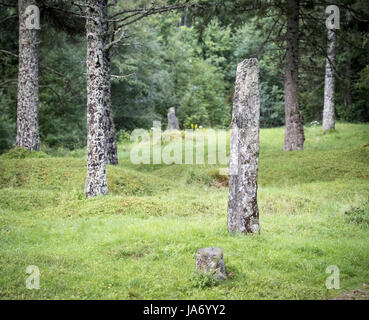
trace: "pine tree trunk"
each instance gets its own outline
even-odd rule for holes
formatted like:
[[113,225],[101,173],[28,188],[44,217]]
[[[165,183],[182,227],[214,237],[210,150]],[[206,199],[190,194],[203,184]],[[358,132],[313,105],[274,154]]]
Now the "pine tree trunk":
[[86,26],[87,48],[87,124],[88,128],[87,147],[87,175],[85,187],[85,193],[88,198],[103,194],[107,194],[108,190],[106,176],[106,140],[105,136],[106,128],[106,123],[104,115],[104,105],[105,101],[104,96],[105,92],[104,87],[106,83],[105,79],[104,62],[104,47],[103,34],[104,30],[103,21],[103,16],[104,0],[86,0]]
[[347,53],[347,58],[345,66],[345,90],[344,103],[346,110],[350,110],[351,108],[352,103],[351,86],[351,72],[352,74],[351,67],[351,55],[349,46],[348,46],[345,48]]
[[335,95],[335,80],[334,76],[335,54],[335,32],[329,28],[328,31],[327,54],[325,73],[324,103],[323,116],[323,131],[335,128],[335,103],[334,99]]
[[[345,70],[344,68],[345,74],[345,89],[344,102],[346,113],[350,114],[352,103],[352,93],[351,89],[352,81],[351,82],[352,76],[352,68],[351,64],[352,62],[351,53],[351,49],[350,51],[351,45],[349,44],[353,42],[353,34],[350,32],[346,32],[346,43],[345,47],[346,57]],[[352,20],[351,14],[346,9],[345,14],[345,16],[346,20],[345,22],[348,26],[351,22],[351,18]]]
[[[111,75],[110,50],[106,49],[104,52],[104,67],[105,77],[104,108],[104,115],[106,123],[106,141],[107,145],[106,150],[106,163],[108,164],[117,165],[118,163],[117,148],[116,135],[112,112],[111,93]],[[104,18],[106,20],[108,16],[107,7],[108,0],[104,0],[104,8],[103,10]],[[104,47],[109,44],[110,38],[106,33],[104,36]],[[109,23],[106,21],[104,25],[104,32],[109,32]]]
[[304,136],[303,121],[301,112],[298,103],[298,75],[299,53],[299,0],[287,0],[287,6],[286,10],[287,15],[286,54],[285,86],[285,134],[284,151],[303,150]]
[[16,145],[31,150],[40,150],[40,144],[38,120],[39,98],[38,54],[39,34],[39,30],[35,29],[30,29],[26,25],[26,21],[28,14],[25,13],[27,7],[31,5],[36,5],[36,0],[18,0],[19,16],[19,61],[18,84],[17,120],[17,130]]

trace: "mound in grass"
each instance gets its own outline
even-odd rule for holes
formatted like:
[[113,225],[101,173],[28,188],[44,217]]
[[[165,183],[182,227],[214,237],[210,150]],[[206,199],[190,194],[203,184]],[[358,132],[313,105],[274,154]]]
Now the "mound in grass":
[[364,226],[369,227],[369,197],[368,200],[360,207],[355,207],[345,212],[347,220],[352,223],[360,224]]
[[[224,187],[228,187],[229,183],[229,176],[221,173],[221,169],[215,169],[207,171],[209,175],[212,179],[212,186],[219,187],[217,188]],[[229,168],[224,168],[227,169]]]
[[1,158],[6,159],[16,159],[35,158],[46,158],[50,156],[41,151],[31,151],[26,149],[22,147],[14,147],[7,152],[2,155],[1,154]]
[[[78,191],[83,193],[86,176],[86,162],[84,159],[68,158],[57,158],[47,156],[47,159],[25,158],[6,158],[0,157],[0,173],[0,188],[25,188],[29,190],[41,189],[43,190],[47,189],[65,193]],[[120,167],[109,166],[107,170],[107,177],[109,189],[109,194],[124,195],[134,195],[138,196],[154,194],[169,187],[163,185],[162,179],[152,175],[139,172],[132,170],[127,170]],[[7,161],[7,159],[18,159],[15,161]]]

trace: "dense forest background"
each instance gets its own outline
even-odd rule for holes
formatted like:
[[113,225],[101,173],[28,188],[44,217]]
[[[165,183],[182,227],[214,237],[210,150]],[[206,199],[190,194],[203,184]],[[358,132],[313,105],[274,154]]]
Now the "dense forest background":
[[[181,128],[190,128],[192,123],[199,126],[224,128],[229,127],[236,69],[237,64],[245,58],[257,57],[260,65],[261,127],[284,126],[284,65],[286,20],[278,6],[255,11],[233,12],[227,11],[227,0],[221,3],[213,1],[218,4],[202,13],[190,9],[150,16],[126,27],[124,41],[112,48],[112,102],[115,126],[119,137],[137,127],[150,128],[153,120],[161,120],[165,128],[169,107],[175,107]],[[84,147],[86,143],[86,49],[84,19],[67,19],[56,9],[41,6],[40,73],[40,101],[39,120],[41,141],[43,149],[61,147],[71,149]],[[341,9],[341,29],[337,30],[336,111],[337,120],[352,122],[369,122],[369,57],[368,22],[353,19]],[[324,25],[325,17],[324,8],[306,5],[301,7],[299,97],[305,125],[321,121],[323,105],[325,60],[327,31]],[[16,128],[18,52],[18,21],[17,8],[10,5],[1,7],[0,24],[0,153],[15,144]],[[147,1],[133,1],[124,1],[124,8],[143,6]],[[357,10],[365,10],[365,4],[361,1],[357,1]],[[227,15],[221,13],[223,8]]]

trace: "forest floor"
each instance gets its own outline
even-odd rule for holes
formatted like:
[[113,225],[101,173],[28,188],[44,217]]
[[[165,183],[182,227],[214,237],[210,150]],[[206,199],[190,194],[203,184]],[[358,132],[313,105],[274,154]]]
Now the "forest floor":
[[[305,151],[283,152],[284,128],[261,129],[258,203],[259,202],[261,234],[252,236],[230,235],[227,231],[227,201],[228,191],[224,177],[216,174],[218,166],[211,165],[133,165],[129,157],[130,143],[119,144],[119,165],[107,167],[109,195],[87,200],[83,193],[86,170],[85,152],[66,152],[57,157],[43,154],[25,153],[14,150],[0,157],[0,298],[5,299],[329,299],[343,296],[352,290],[368,291],[369,274],[369,146],[364,146],[369,141],[369,125],[338,124],[336,130],[327,134],[322,133],[321,127],[306,127]],[[218,246],[223,249],[228,279],[219,284],[195,273],[196,250],[207,246]],[[26,267],[36,265],[40,271],[40,290],[26,289]],[[340,289],[326,289],[326,268],[331,265],[338,266],[340,274]]]

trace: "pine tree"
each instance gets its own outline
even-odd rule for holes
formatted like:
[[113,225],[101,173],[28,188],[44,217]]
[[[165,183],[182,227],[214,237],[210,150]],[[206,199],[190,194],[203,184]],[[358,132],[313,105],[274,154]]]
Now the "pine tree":
[[104,67],[104,39],[102,35],[104,31],[104,16],[103,11],[106,0],[86,0],[86,24],[87,56],[86,60],[87,68],[87,123],[88,127],[87,150],[87,174],[85,188],[85,193],[88,198],[103,194],[107,194],[108,190],[106,176],[106,127],[107,123],[105,120],[105,102],[106,71]]
[[19,0],[18,4],[19,16],[19,60],[18,83],[17,129],[16,145],[31,150],[40,150],[40,141],[38,121],[39,97],[39,60],[38,56],[39,34],[39,11],[35,0]]
[[299,0],[287,0],[286,3],[287,31],[286,36],[286,53],[285,86],[285,134],[284,151],[302,150],[304,141],[305,140],[304,135],[303,122],[301,113],[298,102],[298,76],[299,54]]

